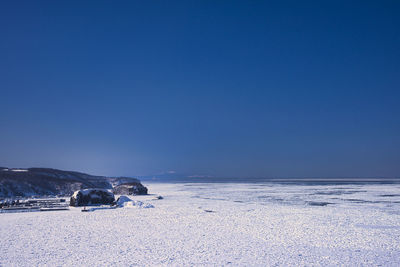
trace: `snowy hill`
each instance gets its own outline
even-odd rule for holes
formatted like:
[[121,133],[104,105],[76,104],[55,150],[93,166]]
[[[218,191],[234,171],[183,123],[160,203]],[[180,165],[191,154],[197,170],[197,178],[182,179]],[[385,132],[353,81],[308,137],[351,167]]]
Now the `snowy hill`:
[[96,176],[73,171],[68,171],[46,168],[10,169],[12,168],[0,167],[0,198],[13,197],[46,196],[69,196],[76,190],[88,188],[92,188],[113,189],[113,184],[136,183],[140,187],[144,187],[143,186],[138,179],[126,177],[114,177]]

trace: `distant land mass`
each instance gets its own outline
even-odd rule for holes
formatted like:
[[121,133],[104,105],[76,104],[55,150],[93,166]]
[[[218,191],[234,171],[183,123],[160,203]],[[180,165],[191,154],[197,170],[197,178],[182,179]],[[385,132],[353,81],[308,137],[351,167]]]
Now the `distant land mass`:
[[90,175],[85,173],[47,168],[14,168],[0,167],[0,198],[25,197],[58,196],[70,196],[74,191],[82,189],[91,188],[112,189],[118,186],[125,185],[134,186],[138,194],[147,193],[147,189],[142,185],[138,179],[129,177],[111,177]]
[[150,182],[185,183],[269,183],[292,184],[319,185],[324,184],[328,185],[341,184],[400,184],[400,177],[216,177],[208,175],[192,175],[170,172],[149,176],[139,176],[138,178],[142,181]]

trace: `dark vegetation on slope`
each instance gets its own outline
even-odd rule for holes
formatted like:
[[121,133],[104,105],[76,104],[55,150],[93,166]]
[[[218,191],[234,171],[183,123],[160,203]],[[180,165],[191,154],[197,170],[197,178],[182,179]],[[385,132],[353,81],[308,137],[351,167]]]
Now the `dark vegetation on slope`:
[[68,171],[46,168],[31,168],[23,170],[19,169],[11,169],[4,167],[0,167],[0,198],[40,196],[70,196],[73,192],[77,190],[89,188],[112,189],[114,185],[119,185],[127,183],[132,184],[141,189],[137,191],[137,194],[148,190],[137,179],[126,177],[114,177],[96,176],[73,171]]

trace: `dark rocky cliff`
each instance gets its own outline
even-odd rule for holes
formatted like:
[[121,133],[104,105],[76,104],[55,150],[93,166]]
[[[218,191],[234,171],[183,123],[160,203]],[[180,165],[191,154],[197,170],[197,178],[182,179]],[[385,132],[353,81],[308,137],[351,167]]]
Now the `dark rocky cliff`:
[[0,198],[20,197],[41,196],[71,196],[74,191],[82,189],[91,188],[112,189],[113,185],[117,185],[125,182],[136,183],[141,186],[140,181],[134,178],[125,177],[123,178],[114,177],[96,176],[78,172],[45,168],[11,169],[4,167],[0,167]]

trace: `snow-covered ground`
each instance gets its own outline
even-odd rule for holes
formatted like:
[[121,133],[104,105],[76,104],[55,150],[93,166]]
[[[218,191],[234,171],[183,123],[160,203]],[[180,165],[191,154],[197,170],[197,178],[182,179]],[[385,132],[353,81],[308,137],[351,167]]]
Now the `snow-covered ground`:
[[[400,266],[400,185],[355,185],[317,186],[250,184],[226,184],[147,184],[150,193],[161,195],[164,199],[157,200],[155,195],[132,197],[137,201],[142,201],[143,205],[130,204],[118,209],[95,209],[91,212],[80,212],[81,208],[72,208],[68,211],[17,213],[0,213],[0,266],[127,266],[131,265],[150,266],[158,265],[195,266],[203,265],[220,266],[228,265],[237,266],[366,266]],[[155,208],[142,208],[151,203]]]

